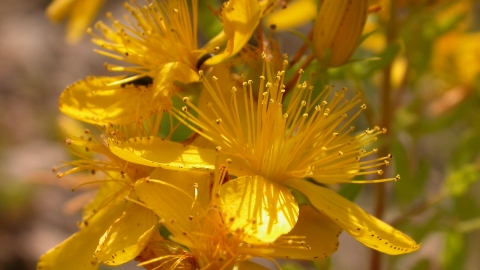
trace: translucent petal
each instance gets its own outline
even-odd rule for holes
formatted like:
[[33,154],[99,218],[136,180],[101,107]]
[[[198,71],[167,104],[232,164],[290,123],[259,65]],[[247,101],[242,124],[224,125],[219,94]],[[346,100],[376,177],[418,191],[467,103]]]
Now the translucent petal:
[[233,218],[232,229],[243,228],[246,234],[253,237],[253,239],[244,239],[248,242],[255,243],[259,239],[264,242],[274,242],[280,235],[288,233],[293,227],[297,221],[299,212],[298,206],[291,192],[285,187],[260,176],[244,176],[228,182],[223,185],[221,189],[222,209],[226,215],[226,220]]
[[287,8],[283,9],[276,10],[265,19],[264,24],[268,27],[275,25],[275,30],[286,30],[295,28],[303,25],[312,20],[316,16],[317,12],[317,6],[316,1],[312,0],[295,0],[297,1],[292,1],[287,4]]
[[[318,212],[309,206],[302,206],[300,209],[300,213],[298,221],[295,226],[282,240],[287,242],[282,245],[274,247],[274,252],[268,255],[278,258],[282,258],[308,260],[319,260],[327,258],[337,250],[338,246],[338,237],[342,231],[342,228],[340,227],[324,214]],[[305,243],[299,246],[297,243],[301,241]],[[288,240],[292,240],[293,244],[288,244]]]
[[144,179],[136,182],[135,187],[135,191],[141,200],[164,221],[163,225],[175,236],[181,236],[183,232],[192,230],[192,220],[189,218],[192,213],[192,208],[195,202],[199,205],[206,208],[209,200],[210,174],[203,172],[181,171],[157,169],[150,175],[148,180]]
[[234,55],[242,49],[249,40],[253,32],[259,23],[261,10],[259,5],[258,0],[231,0],[223,4],[222,11],[222,17],[225,35],[227,36],[228,40],[225,50],[206,61],[206,64],[211,65],[217,64]]
[[138,255],[139,255],[148,243],[152,235],[158,230],[157,225],[157,218],[154,212],[144,207],[137,205],[133,205],[131,208],[124,212],[122,216],[113,223],[112,225],[102,237],[96,250],[94,256],[99,261],[108,265],[120,265],[134,259]]
[[[159,167],[167,169],[182,170],[186,170],[213,171],[217,156],[216,150],[198,148],[194,146],[184,145],[170,141],[165,140],[155,137],[144,137],[142,138],[132,138],[126,141],[121,141],[109,140],[109,146],[112,152],[121,158],[130,162],[152,167]],[[228,168],[229,173],[236,175],[243,175],[251,171],[244,161],[238,158],[231,157],[231,163]]]
[[143,91],[137,87],[132,85],[128,85],[124,87],[119,87],[112,89],[106,89],[105,85],[121,79],[121,77],[94,77],[92,76],[68,86],[61,95],[59,101],[59,108],[61,112],[71,117],[84,122],[100,125],[117,124],[123,124],[135,122],[139,119],[146,118],[150,113],[148,109],[154,106],[147,106],[153,101],[153,92],[148,90],[142,86]]
[[[116,200],[123,200],[124,197],[128,195],[130,191],[130,187],[126,188],[124,183],[119,182],[115,181],[108,181],[111,180],[116,180],[112,177],[107,177],[106,181],[103,182],[96,192],[95,197],[88,204],[83,207],[83,211],[82,220],[86,220],[95,215],[101,208],[106,206],[106,202],[110,200],[115,196]],[[115,172],[106,171],[107,175],[116,175]],[[124,181],[132,181],[127,176]],[[84,223],[82,222],[81,226],[84,226]]]
[[420,245],[406,235],[380,220],[367,213],[355,204],[337,194],[333,191],[302,180],[288,180],[285,184],[296,189],[305,195],[316,209],[329,217],[334,221],[348,233],[360,242],[369,247],[388,254],[395,255],[409,253],[418,249]]
[[91,218],[88,226],[84,226],[81,230],[73,235],[57,246],[50,250],[45,254],[41,256],[37,265],[37,269],[41,270],[58,269],[81,270],[97,269],[99,265],[93,257],[94,252],[100,238],[114,221],[125,211],[130,203],[127,203],[122,200],[109,208],[104,208]]

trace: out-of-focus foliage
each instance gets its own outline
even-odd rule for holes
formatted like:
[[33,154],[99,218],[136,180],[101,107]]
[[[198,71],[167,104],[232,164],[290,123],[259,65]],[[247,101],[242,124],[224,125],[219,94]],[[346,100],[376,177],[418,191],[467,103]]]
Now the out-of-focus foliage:
[[[370,1],[382,7],[380,11],[370,15],[364,34],[370,34],[353,56],[357,58],[378,57],[382,60],[357,62],[342,67],[331,74],[335,80],[347,80],[359,87],[373,110],[368,121],[382,119],[382,91],[389,91],[390,120],[390,137],[389,148],[394,157],[395,171],[401,173],[402,179],[394,185],[392,196],[398,212],[390,219],[394,224],[411,231],[423,244],[426,249],[431,241],[441,241],[442,260],[426,252],[412,256],[415,263],[408,263],[410,269],[468,269],[476,259],[478,241],[473,240],[473,236],[478,236],[479,224],[474,222],[479,215],[480,202],[478,198],[480,187],[478,183],[480,166],[480,126],[476,116],[480,113],[479,81],[480,77],[479,1],[446,1]],[[397,268],[402,263],[402,258],[388,258],[389,269]],[[461,229],[466,222],[468,229]]]

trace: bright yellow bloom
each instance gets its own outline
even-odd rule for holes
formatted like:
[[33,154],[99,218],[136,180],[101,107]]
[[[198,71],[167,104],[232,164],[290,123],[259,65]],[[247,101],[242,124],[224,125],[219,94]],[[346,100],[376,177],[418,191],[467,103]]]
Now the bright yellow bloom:
[[[82,121],[99,125],[120,124],[140,122],[151,116],[170,109],[172,105],[171,97],[181,89],[173,83],[177,81],[184,84],[198,81],[198,70],[203,64],[214,65],[232,56],[242,49],[250,38],[260,19],[261,7],[257,0],[232,0],[224,4],[221,15],[224,31],[202,49],[197,46],[197,38],[198,4],[196,0],[191,0],[191,10],[187,0],[154,1],[147,6],[140,7],[135,1],[125,3],[125,7],[135,19],[126,18],[128,23],[122,23],[108,14],[113,23],[112,28],[99,21],[95,26],[104,37],[98,36],[90,31],[95,37],[91,40],[102,48],[98,53],[124,63],[119,65],[107,64],[107,70],[132,74],[132,76],[104,77],[90,77],[67,87],[60,98],[59,107],[62,113]],[[217,47],[226,42],[224,51]],[[221,50],[217,55],[210,54]]]
[[[273,240],[281,234],[282,230],[289,231],[296,222],[298,207],[288,188],[292,187],[307,195],[313,205],[323,213],[324,209],[335,208],[335,211],[324,211],[326,215],[362,243],[386,253],[393,254],[407,253],[415,250],[419,247],[413,240],[366,213],[355,205],[327,189],[302,179],[308,177],[319,183],[325,184],[344,183],[371,183],[395,180],[399,178],[364,181],[351,180],[355,175],[384,174],[380,167],[389,164],[390,156],[373,159],[365,159],[370,155],[376,153],[376,149],[369,151],[363,150],[364,146],[376,140],[378,135],[386,131],[379,128],[365,131],[357,135],[353,134],[354,128],[350,124],[365,108],[358,96],[345,101],[346,89],[335,93],[328,87],[317,97],[312,97],[313,88],[304,83],[298,83],[292,93],[287,107],[283,105],[284,95],[286,91],[283,84],[287,62],[285,60],[283,70],[276,74],[272,73],[268,64],[264,68],[264,76],[261,76],[257,97],[253,88],[253,81],[243,82],[243,89],[239,90],[233,87],[229,98],[225,96],[214,81],[214,86],[204,79],[206,89],[213,98],[209,106],[215,117],[213,118],[199,110],[185,97],[185,102],[199,114],[197,118],[185,108],[181,111],[175,111],[179,119],[187,118],[192,129],[221,147],[223,152],[246,160],[253,175],[245,171],[243,175],[231,173],[239,177],[222,185],[222,201],[229,215],[235,217],[236,227],[250,227],[257,232],[256,236],[262,239]],[[346,115],[358,105],[358,109],[350,118]],[[259,222],[262,226],[252,226]],[[229,168],[235,168],[234,162]]]
[[[220,35],[225,35],[228,40],[224,51],[206,61],[207,66],[217,64],[239,52],[248,41],[250,39],[253,32],[257,26],[261,17],[262,11],[258,1],[252,0],[231,0],[224,3],[222,7],[221,17],[224,27],[224,31]],[[208,43],[205,47],[207,48],[212,47]]]
[[81,39],[85,32],[103,4],[104,0],[53,0],[51,4],[47,7],[46,14],[50,20],[56,23],[60,22],[68,15],[69,17],[66,32],[66,37],[67,41],[72,43],[77,42]]
[[[74,167],[64,172],[58,172],[59,178],[78,171],[87,171],[92,174],[90,180],[82,185],[89,184],[102,183],[94,200],[84,208],[82,221],[79,225],[79,231],[54,248],[49,251],[40,258],[37,269],[97,269],[100,263],[106,261],[105,256],[110,259],[114,256],[113,264],[122,264],[135,258],[145,247],[148,243],[150,238],[157,229],[157,221],[156,216],[152,211],[124,200],[126,196],[137,198],[133,191],[133,184],[137,179],[146,177],[153,170],[151,168],[134,164],[129,164],[111,153],[109,149],[101,139],[96,138],[86,131],[86,138],[78,138],[71,135],[65,142],[69,145],[76,146],[75,150],[81,147],[86,151],[73,153],[81,158],[74,161],[67,162],[56,170],[66,167]],[[109,158],[102,160],[94,160],[85,153],[101,154]],[[118,237],[118,235],[126,235],[129,237]]]
[[[244,82],[242,91],[233,88],[230,97],[225,97],[221,89],[212,87],[204,78],[206,88],[214,103],[208,104],[212,111],[208,114],[198,110],[198,119],[186,110],[174,111],[180,119],[188,118],[193,129],[219,146],[216,150],[230,155],[228,173],[238,177],[222,185],[220,193],[224,215],[233,220],[231,229],[242,229],[248,235],[253,236],[244,241],[255,243],[258,239],[272,243],[281,235],[290,232],[300,218],[298,206],[288,188],[293,187],[306,195],[317,210],[324,214],[358,240],[368,246],[390,254],[408,253],[420,247],[412,239],[363,211],[359,207],[331,191],[301,178],[308,177],[322,184],[347,183],[371,183],[395,180],[397,178],[367,181],[350,180],[356,175],[381,174],[380,166],[388,165],[390,157],[364,160],[377,150],[364,151],[363,146],[375,140],[377,135],[386,132],[377,128],[354,135],[350,123],[364,108],[358,96],[349,101],[343,100],[347,90],[333,93],[329,88],[313,100],[310,87],[301,83],[294,89],[288,106],[282,106],[284,91],[283,85],[284,71],[274,75],[267,64],[261,80],[257,104],[254,100],[253,81]],[[128,161],[148,166],[191,171],[208,170],[212,172],[216,151],[190,146],[180,147],[176,144],[153,137],[120,141],[110,140],[110,148],[113,153]],[[351,118],[347,118],[347,113],[357,106],[361,107]],[[185,98],[189,107],[195,109],[194,105]],[[321,244],[329,245],[328,241]]]
[[[155,258],[150,258],[141,265],[164,263],[169,265],[185,263],[193,265],[201,269],[232,269],[236,264],[241,266],[249,259],[256,256],[271,258],[322,259],[328,256],[335,251],[338,245],[337,238],[342,230],[323,215],[315,212],[310,207],[302,207],[302,215],[297,227],[288,235],[282,237],[273,243],[265,243],[256,239],[253,244],[248,244],[250,236],[247,231],[241,228],[233,229],[234,219],[226,216],[221,201],[220,187],[227,176],[226,170],[215,170],[213,178],[210,173],[194,171],[182,171],[157,169],[147,178],[136,183],[135,190],[142,202],[156,213],[161,219],[160,223],[171,232],[170,240],[186,248],[185,252],[165,252],[165,240],[157,240],[157,245],[163,242],[162,255]],[[313,224],[319,224],[320,228],[314,228]]]
[[[227,226],[222,219],[219,207],[218,188],[222,180],[219,170],[215,172],[215,179],[211,182],[211,174],[203,172],[186,172],[158,169],[147,178],[136,183],[135,190],[141,200],[161,218],[161,224],[167,228],[171,234],[170,240],[187,248],[190,256],[180,255],[173,258],[178,259],[192,257],[200,269],[224,269],[246,259],[240,257],[241,242],[243,235],[241,231],[231,234]],[[172,260],[172,256],[164,256],[156,259],[156,261]]]
[[315,21],[313,39],[313,46],[314,52],[321,64],[327,67],[335,67],[346,63],[357,47],[368,15],[368,0],[324,0]]

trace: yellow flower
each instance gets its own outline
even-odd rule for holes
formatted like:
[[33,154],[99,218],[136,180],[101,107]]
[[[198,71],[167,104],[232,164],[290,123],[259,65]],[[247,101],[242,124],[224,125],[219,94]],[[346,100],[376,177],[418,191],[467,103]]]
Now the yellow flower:
[[[228,174],[238,177],[222,185],[220,193],[222,201],[221,208],[228,220],[232,218],[231,230],[242,229],[249,237],[245,241],[255,243],[260,239],[265,242],[273,242],[282,235],[289,232],[302,219],[296,202],[289,189],[294,188],[305,194],[316,209],[365,245],[389,254],[401,254],[416,250],[420,246],[407,236],[365,212],[357,206],[328,189],[302,179],[308,177],[322,184],[347,183],[371,183],[395,180],[397,178],[366,181],[351,180],[355,175],[378,174],[384,173],[378,167],[389,164],[390,156],[366,160],[366,157],[377,152],[363,150],[363,146],[375,140],[377,135],[386,131],[377,128],[354,135],[350,124],[365,106],[361,105],[358,96],[349,101],[343,100],[347,90],[333,93],[328,87],[322,95],[312,100],[311,88],[301,83],[294,89],[288,106],[282,106],[284,91],[283,85],[284,71],[272,75],[270,68],[266,64],[258,93],[258,104],[255,100],[252,81],[245,82],[241,92],[233,88],[229,98],[222,94],[223,89],[214,88],[204,79],[206,89],[214,102],[209,104],[211,110],[208,114],[197,110],[199,117],[195,117],[185,108],[181,111],[173,110],[179,119],[189,119],[185,123],[218,145],[217,150],[229,155]],[[188,171],[212,171],[216,155],[216,151],[192,146],[183,146],[154,137],[134,138],[124,141],[110,140],[109,145],[112,152],[127,161],[147,166]],[[361,108],[349,119],[346,114],[356,106]],[[185,102],[195,110],[194,105],[185,97]],[[327,245],[335,241],[331,239],[321,244]],[[321,229],[320,224],[310,227]]]
[[[166,221],[171,220],[166,217],[177,216],[176,212],[164,207],[173,201],[178,202],[185,200],[178,199],[185,195],[176,195],[183,190],[192,190],[192,185],[197,186],[199,197],[205,196],[205,188],[199,188],[206,171],[213,172],[214,168],[212,161],[216,158],[217,152],[207,149],[202,149],[191,146],[183,146],[177,143],[166,141],[153,137],[146,138],[136,138],[121,142],[110,140],[110,146],[113,152],[129,162],[172,170],[168,171],[158,169],[151,175],[148,180],[137,182],[136,186],[136,192],[144,203]],[[338,247],[338,236],[342,229],[325,215],[314,210],[307,206],[302,206],[300,210],[298,221],[293,229],[286,235],[277,238],[275,242],[249,251],[243,249],[242,254],[246,253],[251,256],[260,256],[272,258],[284,258],[310,260],[324,259],[332,254]],[[235,226],[235,218],[228,213],[227,204],[220,204],[224,221],[229,220],[228,229],[221,230],[222,234],[241,231],[243,234],[240,240],[255,245],[269,243],[269,239],[260,239],[252,228],[239,228]],[[248,168],[242,166],[242,160],[234,157],[226,162],[232,166],[228,168],[228,173],[240,175],[248,172]],[[184,207],[190,211],[192,204],[186,203],[190,206],[173,205],[185,219],[185,210],[178,210]],[[178,235],[185,229],[184,224],[178,228],[170,230]],[[229,192],[221,188],[220,197],[222,192]],[[172,188],[181,191],[175,192],[171,191]],[[142,192],[137,187],[144,187]],[[170,189],[166,188],[165,185],[170,185]]]
[[[67,145],[76,146],[75,150],[81,147],[86,151],[73,153],[81,158],[64,164],[55,170],[67,167],[73,167],[66,171],[57,173],[58,177],[63,177],[74,172],[87,171],[92,174],[83,185],[100,183],[101,185],[94,199],[84,209],[82,221],[79,225],[79,231],[45,254],[39,260],[37,269],[97,269],[100,262],[106,261],[105,257],[114,257],[112,264],[122,264],[133,259],[145,248],[153,234],[157,229],[157,222],[156,215],[151,211],[145,208],[124,200],[126,196],[137,198],[133,191],[133,185],[136,179],[147,177],[153,168],[128,163],[112,154],[109,149],[102,140],[93,136],[87,129],[85,138],[70,136],[66,141]],[[101,154],[109,158],[100,160],[93,160],[87,153]],[[117,237],[117,235],[128,235],[128,237]]]
[[[219,171],[215,171],[215,180],[211,182],[211,174],[203,172],[191,172],[157,169],[146,179],[136,182],[135,191],[141,200],[161,218],[160,222],[171,233],[170,240],[187,248],[190,257],[194,259],[197,266],[203,269],[222,269],[245,259],[240,257],[240,245],[243,235],[241,231],[231,234],[221,216],[219,207],[218,187],[222,180]],[[171,256],[164,256],[156,259],[156,261],[171,260]]]
[[104,0],[53,0],[47,8],[46,10],[46,14],[51,21],[57,23],[64,19],[68,14],[69,18],[67,25],[66,34],[67,41],[72,43],[77,42],[81,39],[85,32],[103,4]]
[[348,0],[326,0],[323,1],[316,19],[314,27],[313,42],[313,46],[314,52],[321,64],[327,67],[335,67],[346,63],[357,47],[368,15],[368,0],[358,0],[354,1]]
[[[300,83],[293,89],[288,106],[283,106],[286,90],[283,83],[287,61],[284,61],[283,71],[273,74],[268,64],[264,66],[264,75],[260,77],[258,95],[253,89],[253,81],[244,82],[241,91],[233,87],[229,98],[224,96],[214,77],[214,87],[204,78],[205,89],[213,98],[209,106],[215,117],[210,116],[199,110],[185,97],[186,104],[198,113],[197,118],[184,107],[182,111],[174,110],[175,114],[193,129],[219,146],[223,152],[244,160],[252,173],[244,169],[243,174],[231,173],[239,178],[224,184],[221,191],[222,203],[229,216],[235,217],[234,228],[249,228],[255,236],[266,241],[273,241],[280,235],[289,232],[296,222],[298,214],[298,206],[288,188],[294,188],[306,195],[315,208],[328,216],[356,239],[368,246],[390,254],[399,254],[414,251],[419,247],[413,240],[366,213],[357,206],[328,189],[324,188],[301,178],[310,178],[315,182],[323,184],[348,183],[372,183],[397,180],[399,176],[390,179],[372,180],[351,180],[355,175],[384,174],[380,167],[389,164],[390,156],[365,159],[376,152],[376,148],[370,151],[363,150],[364,146],[376,140],[378,135],[386,131],[379,128],[367,130],[357,135],[353,134],[354,128],[350,124],[365,107],[358,96],[345,101],[346,89],[334,93],[329,86],[316,98],[312,93],[313,87],[308,87],[307,83]],[[357,105],[359,109],[348,119],[347,114]],[[235,168],[236,164],[232,163],[229,168]]]
[[[132,74],[131,76],[106,77],[89,77],[66,88],[60,97],[59,108],[65,114],[82,121],[99,125],[120,124],[140,122],[152,115],[160,115],[162,111],[168,111],[172,105],[171,95],[180,90],[173,82],[178,81],[185,84],[198,81],[198,70],[203,64],[214,65],[236,54],[249,40],[260,19],[261,8],[257,0],[232,0],[224,4],[221,15],[224,31],[202,49],[197,46],[197,38],[198,4],[196,0],[191,0],[191,10],[187,0],[154,1],[143,8],[134,1],[130,4],[125,3],[125,7],[135,19],[128,19],[125,24],[113,18],[111,14],[106,14],[113,22],[112,28],[99,21],[95,26],[104,37],[98,36],[90,31],[95,37],[91,40],[102,48],[98,53],[124,63],[118,65],[106,64],[107,70]],[[216,55],[210,54],[218,52],[218,47],[226,42],[226,47]]]
[[[155,258],[148,254],[141,265],[156,264],[168,265],[185,263],[201,269],[230,269],[237,265],[241,267],[247,263],[249,267],[253,267],[246,261],[253,257],[258,256],[269,258],[323,259],[335,251],[338,245],[337,238],[342,230],[325,216],[315,212],[310,207],[303,207],[301,211],[302,215],[297,227],[288,235],[281,237],[273,243],[266,243],[256,240],[249,244],[245,242],[252,242],[249,233],[241,228],[231,229],[235,221],[224,214],[223,204],[220,203],[222,182],[228,180],[225,168],[220,170],[218,164],[213,174],[195,171],[182,171],[157,169],[146,179],[139,181],[135,184],[135,192],[146,206],[154,211],[161,219],[160,223],[167,228],[171,235],[168,240],[187,248],[182,252],[178,252],[178,248],[172,250],[172,243],[159,239],[153,243],[152,251],[160,255]],[[320,228],[314,228],[313,224],[319,224]],[[165,250],[168,246],[170,251]]]

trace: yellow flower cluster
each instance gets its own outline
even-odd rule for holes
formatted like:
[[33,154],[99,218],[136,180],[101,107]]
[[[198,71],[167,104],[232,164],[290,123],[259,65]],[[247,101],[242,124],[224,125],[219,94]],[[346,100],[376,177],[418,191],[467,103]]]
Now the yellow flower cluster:
[[[111,77],[89,77],[67,87],[60,96],[59,107],[61,112],[76,119],[98,127],[100,134],[88,131],[81,137],[70,135],[66,142],[80,158],[57,167],[59,178],[81,170],[95,174],[95,179],[83,184],[99,184],[97,195],[85,208],[78,232],[40,258],[38,269],[97,269],[100,264],[120,265],[135,259],[147,269],[265,269],[249,260],[254,257],[314,260],[328,258],[338,248],[338,237],[343,230],[367,246],[388,254],[405,254],[420,248],[412,239],[365,212],[356,205],[330,189],[329,185],[341,183],[373,183],[398,180],[400,177],[374,180],[357,180],[356,176],[383,174],[382,166],[388,166],[391,156],[376,157],[377,150],[367,147],[387,130],[375,127],[357,133],[351,123],[366,108],[358,94],[347,99],[349,91],[328,86],[320,91],[302,80],[302,69],[299,75],[290,75],[287,57],[279,58],[276,44],[264,45],[260,20],[276,8],[276,0],[231,0],[226,2],[216,14],[223,27],[222,31],[202,47],[198,46],[199,3],[195,0],[151,1],[143,7],[133,1],[124,5],[130,15],[121,22],[108,13],[112,26],[100,22],[89,32],[101,50],[96,51],[122,64],[106,64],[108,70],[125,74]],[[357,16],[349,1],[323,1],[313,35],[315,51],[321,65],[336,66],[346,62],[356,46],[366,19],[366,1],[359,1],[362,8]],[[249,70],[261,76],[248,80],[236,74],[236,70]],[[186,140],[174,139],[179,130],[187,127]],[[258,50],[248,43],[253,35],[260,41]],[[355,37],[343,38],[353,26]],[[297,193],[309,200],[301,204]],[[340,26],[328,28],[332,20]],[[342,42],[340,51],[333,44]],[[290,77],[298,79],[289,85]],[[244,65],[257,62],[257,66]]]

